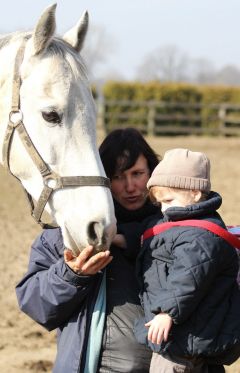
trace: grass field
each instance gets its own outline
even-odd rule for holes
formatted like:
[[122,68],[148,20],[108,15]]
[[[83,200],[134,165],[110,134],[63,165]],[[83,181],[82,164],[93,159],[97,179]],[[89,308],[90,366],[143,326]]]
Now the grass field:
[[[10,176],[1,167],[0,172],[0,232],[1,242],[0,251],[1,255],[0,266],[0,308],[1,312],[0,323],[0,373],[8,373],[51,372],[52,363],[55,355],[55,332],[49,333],[32,321],[18,310],[14,288],[26,270],[27,266],[30,245],[36,235],[40,232],[40,228],[31,219],[25,197],[20,187],[14,178]],[[227,225],[240,224],[239,206],[240,196],[239,158],[240,152],[240,138],[217,138],[191,137],[159,138],[148,138],[149,142],[158,154],[163,154],[165,150],[176,147],[185,147],[206,152],[212,163],[212,189],[219,192],[223,198],[223,204],[220,211]],[[240,360],[226,369],[228,373],[240,373]],[[99,135],[98,142],[102,140],[103,136]]]

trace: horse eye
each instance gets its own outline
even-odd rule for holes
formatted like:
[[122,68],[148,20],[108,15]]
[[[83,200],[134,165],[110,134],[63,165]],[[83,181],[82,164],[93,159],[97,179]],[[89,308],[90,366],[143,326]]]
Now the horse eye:
[[61,123],[62,119],[62,115],[60,115],[55,111],[51,111],[49,112],[42,112],[42,116],[44,120],[50,123],[57,124]]

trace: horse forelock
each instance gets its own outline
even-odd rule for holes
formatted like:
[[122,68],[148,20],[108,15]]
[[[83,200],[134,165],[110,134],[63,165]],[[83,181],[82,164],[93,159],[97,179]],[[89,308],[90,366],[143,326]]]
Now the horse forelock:
[[86,67],[82,58],[75,50],[74,48],[73,48],[67,43],[62,39],[57,37],[54,37],[46,49],[44,53],[45,56],[54,57],[58,57],[68,63],[69,66],[73,74],[76,79],[79,79],[79,77],[84,80],[88,81],[87,73],[86,71]]

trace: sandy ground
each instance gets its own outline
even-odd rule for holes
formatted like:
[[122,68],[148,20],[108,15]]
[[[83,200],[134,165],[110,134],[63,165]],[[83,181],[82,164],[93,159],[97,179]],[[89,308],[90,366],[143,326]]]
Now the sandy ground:
[[[0,168],[0,234],[1,240],[0,255],[0,309],[1,313],[0,322],[0,373],[51,372],[52,365],[55,355],[55,332],[49,333],[19,311],[15,294],[15,286],[26,271],[30,246],[40,229],[34,222],[30,216],[24,194],[15,179],[7,174],[4,169]],[[200,138],[184,137],[180,138],[151,138],[150,142],[156,151],[161,155],[167,149],[175,147],[188,147],[194,150],[201,150],[206,152],[212,161],[212,181],[213,189],[219,191],[223,196],[224,203],[220,211],[227,224],[240,224],[239,208],[240,194],[239,160],[240,148],[240,139]],[[240,373],[240,360],[227,369],[227,373]]]

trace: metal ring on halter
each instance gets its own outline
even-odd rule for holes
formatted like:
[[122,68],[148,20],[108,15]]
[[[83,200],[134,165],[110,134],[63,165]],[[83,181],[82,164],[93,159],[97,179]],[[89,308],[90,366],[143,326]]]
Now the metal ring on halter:
[[61,181],[61,177],[59,177],[56,175],[52,173],[43,178],[44,185],[54,190],[58,189],[63,188],[62,182]]
[[9,114],[9,120],[12,124],[14,128],[15,127],[23,120],[23,114],[21,110],[20,109],[18,110],[12,110]]

